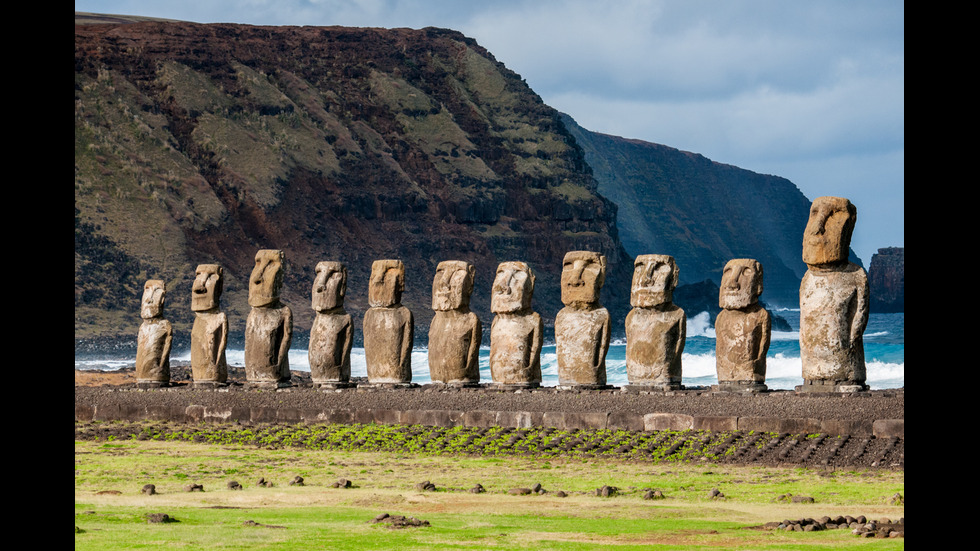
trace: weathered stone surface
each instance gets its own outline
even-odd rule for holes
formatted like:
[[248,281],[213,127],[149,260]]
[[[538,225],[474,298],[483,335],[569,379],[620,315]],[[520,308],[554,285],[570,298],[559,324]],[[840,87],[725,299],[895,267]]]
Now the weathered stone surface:
[[249,303],[252,308],[246,321],[244,356],[246,379],[250,384],[267,385],[286,385],[290,378],[288,351],[291,343],[293,323],[291,310],[280,302],[280,294],[283,278],[283,253],[279,250],[266,249],[257,251],[255,258],[255,264],[249,280]]
[[433,382],[457,385],[474,385],[479,383],[479,349],[482,338],[482,325],[477,315],[469,309],[469,300],[472,293],[475,270],[473,265],[464,261],[444,261],[439,263],[433,282],[432,293],[432,307],[435,313],[430,325],[428,347],[428,358],[430,377]]
[[195,385],[226,384],[228,376],[228,369],[226,359],[226,349],[229,329],[227,315],[220,311],[220,298],[223,288],[223,269],[218,264],[202,264],[197,267],[192,290],[191,306],[196,315],[191,334],[191,360],[192,374]]
[[163,317],[163,313],[166,294],[165,285],[162,280],[148,280],[144,286],[140,314],[143,321],[138,331],[136,362],[136,378],[138,384],[156,386],[167,385],[170,381],[169,357],[172,343],[173,332],[171,323]]
[[651,413],[644,415],[644,430],[648,431],[669,430],[688,430],[693,428],[694,424],[694,417],[686,414],[662,413]]
[[351,317],[344,308],[344,298],[346,294],[347,274],[346,266],[339,262],[319,262],[315,269],[316,274],[312,290],[312,309],[317,312],[311,329],[308,356],[313,383],[317,386],[336,386],[350,383],[350,354],[353,343],[353,327]]
[[572,251],[565,255],[561,280],[561,297],[565,307],[556,315],[555,332],[559,382],[560,387],[574,387],[597,388],[606,386],[605,360],[610,338],[610,314],[599,302],[600,291],[605,279],[606,260],[604,255],[589,251]]
[[805,391],[849,391],[866,389],[866,373],[863,342],[863,335],[869,315],[869,288],[867,276],[863,268],[847,261],[850,239],[856,219],[856,209],[847,199],[834,197],[821,197],[814,200],[804,236],[803,257],[809,268],[802,281],[800,289],[800,345],[804,385],[800,388]]
[[753,259],[733,259],[728,262],[724,269],[719,296],[719,304],[722,309],[715,321],[716,342],[716,365],[719,387],[742,387],[746,390],[765,390],[766,366],[766,355],[769,349],[771,333],[771,315],[757,301],[763,290],[763,266]]
[[873,255],[868,269],[868,274],[871,296],[870,311],[875,312],[904,312],[904,247],[878,248],[877,253]]
[[369,383],[409,384],[412,380],[411,361],[411,352],[414,336],[414,319],[411,311],[400,304],[402,293],[404,289],[405,268],[401,260],[378,260],[373,263],[369,287],[369,301],[371,308],[364,314],[363,333],[366,366]]
[[635,259],[630,303],[634,307],[626,317],[627,346],[626,351],[627,374],[630,385],[658,388],[680,388],[682,379],[682,356],[686,335],[686,316],[684,310],[672,304],[672,294],[678,280],[678,268],[673,258],[667,255],[648,254],[639,256]]
[[495,315],[491,327],[491,346],[489,362],[493,382],[499,385],[521,387],[537,387],[541,381],[540,354],[543,341],[543,322],[540,315],[531,309],[535,277],[530,267],[525,262],[504,262],[499,264],[492,289],[491,308]]

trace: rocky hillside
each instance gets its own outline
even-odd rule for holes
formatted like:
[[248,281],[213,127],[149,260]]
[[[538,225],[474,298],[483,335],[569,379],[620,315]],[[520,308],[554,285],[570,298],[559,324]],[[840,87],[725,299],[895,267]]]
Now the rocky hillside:
[[313,318],[309,294],[317,261],[342,260],[349,268],[347,307],[358,323],[367,305],[367,282],[373,259],[401,258],[407,266],[405,302],[423,328],[431,317],[430,289],[437,262],[449,259],[470,260],[477,268],[473,306],[488,327],[490,286],[499,261],[528,260],[538,276],[534,307],[550,322],[561,307],[558,284],[563,254],[579,248],[605,253],[610,270],[602,297],[620,328],[628,308],[631,262],[617,235],[616,206],[600,194],[583,153],[555,110],[544,104],[525,82],[472,40],[452,30],[275,27],[152,21],[126,24],[111,22],[75,25],[75,338],[136,334],[141,286],[148,277],[167,281],[167,317],[184,333],[193,319],[188,305],[192,278],[197,263],[220,263],[227,270],[223,308],[229,313],[233,335],[243,332],[248,278],[256,249],[283,248],[287,263],[283,301],[293,308],[297,328],[309,328]]
[[904,247],[879,248],[877,253],[872,256],[868,273],[871,296],[871,302],[870,307],[872,312],[890,313],[895,312],[904,312]]
[[764,300],[771,304],[786,306],[798,305],[800,280],[807,269],[801,257],[803,231],[807,222],[810,202],[794,184],[784,178],[756,173],[730,165],[714,162],[700,155],[657,144],[591,132],[582,128],[566,114],[563,120],[585,152],[585,158],[593,169],[599,192],[619,205],[620,238],[631,256],[650,253],[671,254],[677,259],[682,283],[694,283],[709,279],[719,284],[724,265],[732,258],[754,258],[763,264],[765,275]]

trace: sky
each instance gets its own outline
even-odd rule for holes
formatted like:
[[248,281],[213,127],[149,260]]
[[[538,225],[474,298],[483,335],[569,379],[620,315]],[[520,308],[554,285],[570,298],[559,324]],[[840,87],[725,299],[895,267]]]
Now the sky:
[[657,143],[703,155],[711,160],[789,179],[810,199],[826,195],[846,197],[857,207],[858,217],[851,245],[866,267],[879,247],[904,247],[904,2],[892,0],[821,0],[817,1],[753,0],[417,0],[75,0],[75,11],[159,17],[204,23],[221,22],[261,25],[293,25],[421,28],[431,26],[454,29],[474,39],[510,69],[520,74],[545,103],[567,114],[588,130]]

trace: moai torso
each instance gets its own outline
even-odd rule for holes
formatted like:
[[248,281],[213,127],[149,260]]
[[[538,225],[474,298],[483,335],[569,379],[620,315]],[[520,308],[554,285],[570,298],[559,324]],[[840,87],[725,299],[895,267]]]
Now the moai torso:
[[369,284],[369,303],[371,307],[365,312],[363,328],[365,359],[369,383],[374,384],[408,384],[412,381],[411,358],[414,335],[414,320],[411,311],[399,303],[404,289],[405,268],[400,260],[378,260],[373,263],[371,278]]
[[489,362],[493,382],[498,385],[521,387],[535,387],[541,383],[540,355],[543,339],[543,323],[540,315],[531,310],[534,285],[534,276],[529,266],[522,262],[504,262],[499,265],[492,289],[491,308],[495,315],[491,327],[491,346]]
[[719,306],[724,309],[715,320],[716,343],[716,366],[719,385],[751,387],[763,391],[766,374],[766,355],[770,346],[771,316],[757,301],[763,290],[763,272],[761,264],[751,259],[735,259],[728,262],[724,270],[719,295]]
[[255,266],[250,276],[249,303],[252,307],[246,321],[245,344],[245,364],[247,381],[252,384],[267,385],[281,385],[287,383],[290,378],[288,355],[292,332],[292,317],[291,310],[280,302],[280,294],[283,276],[283,253],[278,250],[259,250],[255,258]]
[[197,267],[196,274],[192,289],[191,307],[195,314],[195,318],[191,333],[191,363],[194,385],[223,384],[227,382],[228,371],[226,359],[226,350],[228,334],[228,323],[226,314],[219,310],[221,293],[223,288],[223,269],[215,264],[202,264]]
[[683,310],[672,303],[672,292],[678,282],[678,269],[673,257],[666,255],[640,255],[635,259],[631,293],[631,304],[633,308],[627,316],[625,325],[627,338],[626,355],[627,374],[630,385],[663,388],[679,388],[682,380],[682,357],[686,336],[686,316]]
[[347,383],[350,379],[350,353],[353,341],[353,329],[350,315],[344,310],[344,302],[347,274],[345,266],[339,262],[319,262],[316,267],[316,275],[312,292],[312,307],[317,313],[310,332],[309,357],[312,378],[315,385],[330,385]]
[[135,367],[137,384],[156,386],[167,386],[170,381],[169,357],[172,341],[172,327],[169,321],[163,318],[166,289],[162,280],[150,280],[145,283],[141,306],[141,317],[143,321],[139,329]]
[[438,265],[432,288],[432,307],[435,313],[430,325],[428,348],[428,360],[431,380],[436,383],[455,384],[479,384],[479,349],[482,337],[482,325],[476,314],[469,310],[469,299],[473,289],[474,269],[473,265],[462,261],[444,261]]
[[856,209],[847,199],[834,197],[821,197],[814,200],[804,237],[803,260],[809,266],[800,287],[800,348],[805,391],[822,390],[865,390],[866,371],[863,344],[863,335],[869,315],[869,287],[866,273],[863,269],[847,260],[850,240],[856,218]]
[[574,251],[566,254],[561,279],[561,301],[566,305],[556,316],[555,326],[556,348],[560,387],[606,387],[605,359],[608,349],[610,334],[610,317],[608,312],[598,301],[605,274],[606,260],[602,254],[585,251]]

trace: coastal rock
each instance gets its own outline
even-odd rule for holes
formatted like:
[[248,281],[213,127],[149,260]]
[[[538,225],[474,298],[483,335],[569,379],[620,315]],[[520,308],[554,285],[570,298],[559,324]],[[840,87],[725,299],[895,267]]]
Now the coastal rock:
[[870,312],[883,313],[904,312],[904,247],[879,248],[877,253],[872,256],[868,271],[868,275],[871,298],[870,307]]

